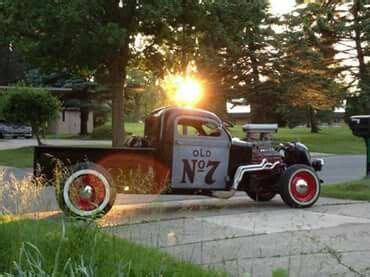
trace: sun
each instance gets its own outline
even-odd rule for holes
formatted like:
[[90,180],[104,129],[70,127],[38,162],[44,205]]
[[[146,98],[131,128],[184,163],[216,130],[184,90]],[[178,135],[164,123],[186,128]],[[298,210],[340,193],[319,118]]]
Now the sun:
[[187,106],[193,106],[197,103],[198,103],[201,97],[202,93],[202,87],[200,83],[197,79],[188,77],[184,77],[186,78],[180,78],[177,88],[175,96],[176,103],[181,103],[186,105]]
[[177,75],[169,75],[165,77],[163,87],[166,92],[172,101],[173,101],[178,105],[188,107],[193,107],[201,100],[203,93],[203,87],[201,81],[194,77]]

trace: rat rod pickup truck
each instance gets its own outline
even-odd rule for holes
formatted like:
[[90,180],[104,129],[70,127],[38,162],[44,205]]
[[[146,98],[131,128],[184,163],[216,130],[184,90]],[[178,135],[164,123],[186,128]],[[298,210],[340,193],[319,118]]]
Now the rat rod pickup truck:
[[35,147],[34,166],[34,176],[43,178],[48,184],[55,185],[59,205],[66,214],[82,217],[93,217],[107,213],[113,205],[117,192],[129,193],[172,194],[198,194],[226,199],[232,197],[236,191],[245,191],[254,201],[270,201],[276,194],[280,194],[284,202],[291,207],[304,208],[312,206],[319,197],[321,181],[316,173],[323,166],[323,159],[312,160],[307,147],[300,143],[285,143],[275,147],[270,143],[271,133],[277,131],[277,124],[250,124],[243,127],[248,137],[244,139],[232,138],[226,123],[213,113],[204,110],[173,107],[156,109],[145,120],[144,137],[130,137],[122,148],[94,148],[41,146]]

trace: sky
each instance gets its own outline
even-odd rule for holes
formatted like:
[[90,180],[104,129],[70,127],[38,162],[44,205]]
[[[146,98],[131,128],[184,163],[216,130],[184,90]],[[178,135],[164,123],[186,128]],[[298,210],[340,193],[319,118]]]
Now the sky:
[[295,4],[295,0],[270,0],[271,10],[272,14],[277,15],[279,15],[290,12],[293,8]]

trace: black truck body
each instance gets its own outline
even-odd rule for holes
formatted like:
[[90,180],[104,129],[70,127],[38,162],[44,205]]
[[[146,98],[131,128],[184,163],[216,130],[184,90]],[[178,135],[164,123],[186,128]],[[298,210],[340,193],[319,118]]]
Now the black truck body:
[[[258,143],[233,138],[223,122],[217,115],[204,110],[173,107],[168,107],[153,111],[145,121],[144,137],[132,137],[126,142],[127,147],[117,148],[71,147],[41,146],[35,148],[34,165],[34,175],[43,178],[48,184],[61,186],[57,190],[62,209],[73,214],[81,216],[89,216],[107,212],[113,204],[116,191],[126,193],[163,193],[200,194],[229,199],[237,190],[244,190],[252,199],[266,201],[272,198],[275,194],[280,193],[287,205],[303,207],[312,205],[318,199],[320,183],[315,171],[321,169],[322,161],[312,161],[307,148],[298,142],[281,145],[277,148],[270,147],[262,149]],[[292,200],[292,191],[303,191],[301,199],[297,201]],[[295,184],[286,185],[286,189],[282,191],[282,182]],[[297,172],[298,180],[291,177]],[[311,187],[313,191],[311,195],[307,192]]]

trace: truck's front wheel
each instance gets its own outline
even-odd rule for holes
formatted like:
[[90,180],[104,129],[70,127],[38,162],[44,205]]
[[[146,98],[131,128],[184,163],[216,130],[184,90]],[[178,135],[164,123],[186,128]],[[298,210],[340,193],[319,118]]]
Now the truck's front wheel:
[[318,200],[320,193],[320,181],[315,171],[310,167],[306,165],[298,164],[290,167],[284,172],[280,179],[280,194],[285,203],[290,206],[296,208],[306,208],[311,206]]
[[112,179],[109,173],[102,167],[92,163],[82,163],[74,167],[62,183],[62,187],[57,190],[57,195],[60,207],[66,214],[79,217],[92,218],[102,216],[108,212],[112,207],[115,200],[116,194]]

